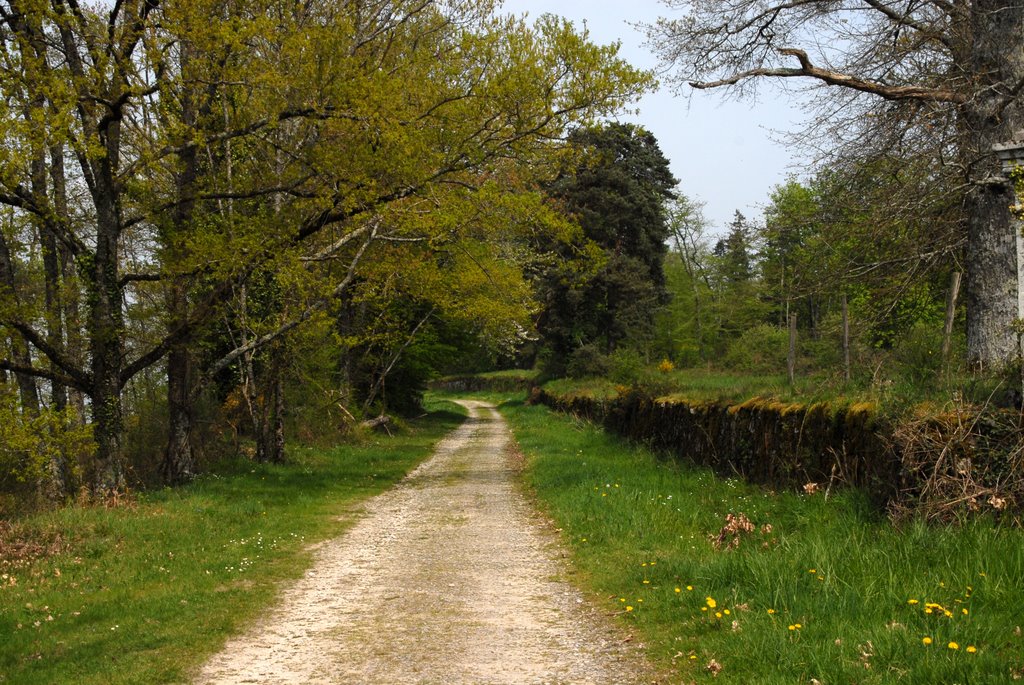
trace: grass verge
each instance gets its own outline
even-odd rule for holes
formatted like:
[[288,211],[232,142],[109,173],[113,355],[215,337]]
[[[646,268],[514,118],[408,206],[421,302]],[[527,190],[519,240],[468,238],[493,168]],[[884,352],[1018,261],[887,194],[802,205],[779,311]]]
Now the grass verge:
[[462,408],[434,399],[431,413],[394,437],[377,437],[327,450],[295,449],[288,465],[263,465],[239,460],[187,487],[142,494],[126,506],[111,508],[67,508],[2,526],[0,579],[0,683],[143,683],[184,682],[192,670],[268,606],[282,581],[300,576],[312,560],[311,545],[341,532],[349,524],[344,515],[358,502],[389,487],[430,454],[435,443],[462,420]]
[[1024,532],[979,520],[963,527],[930,527],[917,522],[898,529],[872,511],[856,493],[799,495],[767,492],[735,480],[718,478],[707,470],[667,463],[590,425],[519,402],[506,402],[502,408],[527,458],[526,478],[542,504],[561,529],[585,582],[615,615],[638,630],[655,661],[676,671],[685,682],[764,684],[821,683],[1005,683],[1024,676]]

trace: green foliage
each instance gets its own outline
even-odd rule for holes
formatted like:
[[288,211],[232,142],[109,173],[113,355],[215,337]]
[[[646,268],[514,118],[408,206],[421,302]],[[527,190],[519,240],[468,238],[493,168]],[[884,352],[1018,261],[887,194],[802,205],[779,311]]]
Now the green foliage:
[[[597,344],[607,355],[623,344],[641,348],[653,338],[653,322],[656,309],[667,301],[663,265],[668,234],[665,206],[676,183],[653,135],[633,125],[609,124],[599,127],[577,129],[569,139],[575,152],[547,191],[582,228],[582,241],[598,250],[596,268],[581,279],[583,268],[574,265],[578,256],[539,272],[536,284],[544,307],[537,319],[549,371],[560,376],[574,350],[584,345]],[[569,251],[585,254],[585,250],[577,248]]]
[[740,336],[731,342],[722,362],[725,368],[737,371],[762,374],[785,373],[787,364],[789,333],[788,329],[768,324],[760,324],[743,331]]
[[[915,521],[897,529],[873,513],[856,493],[803,495],[767,492],[732,479],[717,478],[708,471],[669,464],[590,425],[534,407],[508,402],[503,408],[527,457],[526,477],[546,511],[557,523],[585,582],[605,608],[641,636],[652,658],[683,681],[713,681],[707,667],[714,659],[722,668],[713,682],[775,684],[802,682],[888,682],[899,673],[899,681],[923,685],[938,682],[1004,683],[1024,668],[1024,639],[1017,630],[1024,578],[1024,532],[982,520],[961,527],[935,528]],[[754,526],[750,532],[727,527],[727,515],[742,515]],[[930,602],[949,609],[952,616],[924,612]]]
[[919,388],[926,389],[935,388],[944,365],[942,357],[942,329],[933,324],[919,322],[901,335],[893,347],[892,356],[899,374],[904,380]]
[[577,379],[588,377],[598,377],[607,376],[610,368],[609,357],[601,352],[595,344],[591,343],[580,346],[571,352],[565,372],[567,377]]
[[37,494],[45,494],[48,488],[48,480],[54,476],[52,465],[58,462],[70,478],[80,477],[87,466],[92,453],[91,430],[77,421],[70,409],[60,412],[48,408],[42,410],[35,416],[25,414],[20,409],[16,393],[7,384],[0,384],[0,514],[9,513],[10,505],[4,499],[5,495],[21,499],[23,503],[34,500]]

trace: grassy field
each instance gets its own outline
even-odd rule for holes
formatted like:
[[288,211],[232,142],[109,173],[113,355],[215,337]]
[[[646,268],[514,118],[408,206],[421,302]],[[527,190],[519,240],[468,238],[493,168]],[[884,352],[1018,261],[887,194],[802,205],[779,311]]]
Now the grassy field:
[[389,487],[429,454],[437,440],[461,421],[462,409],[446,402],[434,401],[431,413],[394,437],[380,436],[330,450],[296,449],[288,466],[261,465],[240,461],[185,488],[141,494],[123,506],[113,508],[73,507],[2,525],[0,540],[0,683],[144,683],[183,682],[193,668],[268,605],[281,581],[300,576],[311,560],[310,546],[345,529],[344,514],[356,503]]
[[677,671],[683,681],[756,684],[833,683],[1007,683],[1024,676],[1024,531],[1000,528],[984,520],[959,528],[935,528],[916,523],[897,530],[854,493],[801,495],[765,492],[735,480],[718,478],[708,471],[666,463],[585,423],[519,402],[505,402],[502,411],[510,421],[527,459],[527,480],[541,504],[562,529],[584,585],[647,643],[654,660]]

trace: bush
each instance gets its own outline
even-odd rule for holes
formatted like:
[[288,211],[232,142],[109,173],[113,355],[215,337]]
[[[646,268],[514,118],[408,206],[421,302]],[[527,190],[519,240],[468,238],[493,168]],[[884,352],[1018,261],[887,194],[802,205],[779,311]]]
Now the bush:
[[893,348],[892,352],[896,375],[905,381],[919,387],[932,387],[938,378],[943,366],[942,352],[942,327],[919,322],[897,341]]
[[634,349],[620,348],[608,356],[608,371],[607,375],[613,382],[623,385],[637,385],[645,378],[647,369],[645,361],[640,353]]
[[608,357],[600,352],[596,344],[586,344],[575,350],[569,357],[566,367],[566,375],[571,378],[600,377],[608,375],[610,369]]
[[784,328],[763,323],[747,330],[737,339],[732,342],[722,360],[724,366],[732,370],[762,373],[783,373],[786,369],[788,350],[788,331]]
[[[92,451],[91,428],[77,425],[70,409],[63,413],[44,408],[37,416],[27,416],[20,411],[16,393],[0,385],[0,494],[12,495],[11,502],[26,504],[38,495],[44,482],[51,477],[49,469],[52,462],[61,461],[66,464],[71,479],[76,479]],[[0,516],[4,513],[0,506]]]

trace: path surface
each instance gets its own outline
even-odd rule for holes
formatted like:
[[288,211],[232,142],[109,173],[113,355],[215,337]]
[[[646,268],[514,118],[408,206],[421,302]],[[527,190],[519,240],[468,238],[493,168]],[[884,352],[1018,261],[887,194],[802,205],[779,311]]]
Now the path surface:
[[558,579],[564,569],[556,541],[515,486],[508,428],[492,406],[463,400],[471,417],[439,445],[434,456],[393,489],[369,502],[361,519],[346,534],[322,545],[312,570],[283,593],[278,606],[250,632],[231,641],[204,666],[198,683],[259,683],[474,684],[623,684],[652,682],[641,656],[573,587]]

